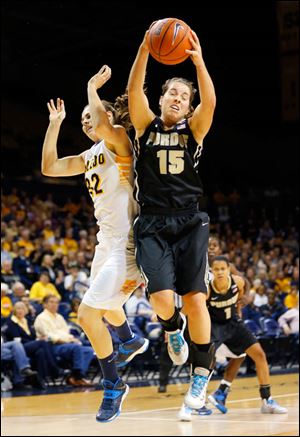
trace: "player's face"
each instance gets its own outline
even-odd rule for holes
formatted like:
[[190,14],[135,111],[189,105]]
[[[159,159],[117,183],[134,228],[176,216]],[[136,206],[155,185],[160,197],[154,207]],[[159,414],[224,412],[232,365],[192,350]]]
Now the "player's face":
[[162,96],[160,101],[162,117],[164,121],[169,121],[174,124],[181,120],[185,118],[189,111],[190,105],[190,89],[185,83],[173,81],[164,95]]
[[213,257],[221,254],[221,249],[218,242],[219,241],[214,238],[210,238],[209,240],[208,247],[208,255],[209,257]]
[[96,142],[99,139],[96,134],[94,130],[93,131],[91,116],[89,111],[89,107],[87,107],[83,110],[81,118],[82,129],[83,131],[91,140]]
[[222,280],[227,278],[229,274],[229,267],[225,261],[214,261],[212,265],[212,271],[215,280]]

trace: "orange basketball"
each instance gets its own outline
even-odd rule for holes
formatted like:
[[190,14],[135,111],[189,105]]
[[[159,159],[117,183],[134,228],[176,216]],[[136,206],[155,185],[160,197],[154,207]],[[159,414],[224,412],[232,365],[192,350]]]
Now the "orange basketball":
[[166,18],[156,21],[150,28],[147,36],[147,40],[151,56],[159,62],[165,64],[172,65],[180,63],[187,59],[190,55],[185,52],[186,49],[193,49],[189,39],[190,35],[190,27],[182,20],[174,18]]

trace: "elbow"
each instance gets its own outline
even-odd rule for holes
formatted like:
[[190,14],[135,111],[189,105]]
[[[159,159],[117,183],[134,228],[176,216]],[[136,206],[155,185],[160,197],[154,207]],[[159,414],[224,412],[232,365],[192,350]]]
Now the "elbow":
[[214,93],[214,96],[213,94],[209,100],[208,104],[212,110],[215,110],[216,104],[216,96]]
[[42,165],[41,170],[42,175],[50,177],[55,176],[48,167],[44,165]]
[[42,175],[46,176],[50,176],[49,171],[43,166],[42,165],[41,170]]

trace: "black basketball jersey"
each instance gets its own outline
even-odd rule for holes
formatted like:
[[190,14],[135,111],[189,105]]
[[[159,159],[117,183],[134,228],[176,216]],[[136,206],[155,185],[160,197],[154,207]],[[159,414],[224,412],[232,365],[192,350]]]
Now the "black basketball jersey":
[[135,197],[140,206],[163,208],[186,209],[195,206],[203,193],[202,183],[198,174],[198,166],[203,144],[197,144],[188,125],[187,119],[182,120],[169,130],[164,129],[162,120],[157,116],[148,127],[142,136],[135,140],[134,146],[135,158]]
[[216,291],[213,285],[213,278],[209,283],[209,289],[210,293],[209,298],[207,302],[208,309],[212,320],[220,323],[224,323],[229,320],[235,318],[237,315],[237,311],[236,306],[238,299],[239,295],[238,290],[238,286],[230,275],[229,287],[226,293],[220,293]]

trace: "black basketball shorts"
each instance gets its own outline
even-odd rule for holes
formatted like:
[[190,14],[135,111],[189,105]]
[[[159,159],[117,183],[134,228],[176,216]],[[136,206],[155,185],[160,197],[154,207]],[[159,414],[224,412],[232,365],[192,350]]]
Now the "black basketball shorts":
[[207,255],[209,232],[209,218],[206,212],[197,211],[181,215],[172,216],[143,214],[139,216],[134,225],[134,229],[136,249],[136,257],[137,263],[147,283],[148,293],[154,293],[162,290],[171,289],[180,295],[184,295],[191,291],[207,293],[208,281],[208,262]]
[[217,323],[212,320],[211,329],[211,340],[215,345],[216,349],[223,343],[228,347],[230,351],[237,355],[243,354],[249,347],[258,342],[257,338],[254,335],[246,326],[242,320],[233,319],[225,323]]

